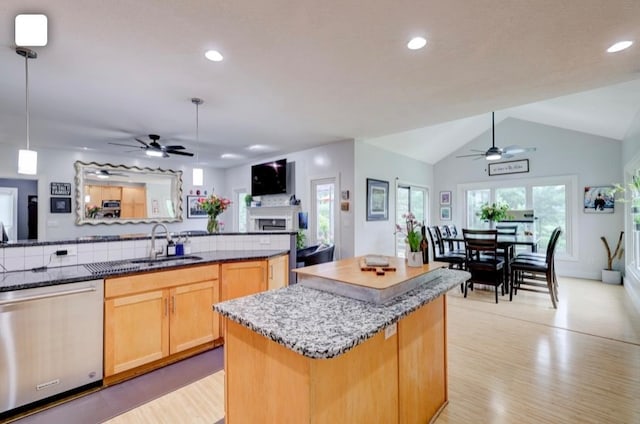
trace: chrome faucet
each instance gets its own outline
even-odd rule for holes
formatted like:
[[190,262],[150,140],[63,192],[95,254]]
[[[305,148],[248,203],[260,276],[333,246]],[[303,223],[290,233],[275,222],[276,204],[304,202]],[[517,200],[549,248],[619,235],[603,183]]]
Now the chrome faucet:
[[150,256],[149,254],[150,259],[156,259],[159,252],[157,251],[155,247],[155,243],[156,231],[158,227],[162,227],[165,230],[167,242],[169,242],[171,239],[168,229],[165,224],[161,223],[157,223],[153,226],[151,234],[151,241]]

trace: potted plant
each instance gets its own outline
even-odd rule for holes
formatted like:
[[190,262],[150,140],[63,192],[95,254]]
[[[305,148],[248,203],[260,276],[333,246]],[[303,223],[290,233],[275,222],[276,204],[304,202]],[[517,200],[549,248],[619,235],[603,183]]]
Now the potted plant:
[[636,215],[635,217],[634,215],[634,226],[635,231],[640,231],[640,215]]
[[420,245],[422,241],[422,235],[420,230],[421,224],[416,220],[414,215],[410,212],[402,215],[403,219],[405,219],[406,227],[405,231],[400,225],[396,224],[396,230],[395,234],[405,234],[405,241],[408,247],[407,256],[407,265],[411,267],[421,267],[423,264],[422,253],[420,249]]
[[605,283],[612,284],[621,284],[621,272],[613,269],[613,260],[621,260],[624,253],[624,247],[622,246],[624,238],[624,231],[621,231],[615,250],[612,252],[607,240],[604,236],[600,237],[605,247],[607,255],[607,268],[602,270],[601,280]]
[[497,222],[504,220],[510,216],[507,212],[509,209],[509,205],[505,203],[493,203],[492,204],[486,203],[481,207],[481,210],[478,214],[483,221],[489,221],[491,229],[496,221]]
[[244,199],[246,206],[246,207],[250,207],[252,202],[253,198],[251,194],[246,194],[244,198]]

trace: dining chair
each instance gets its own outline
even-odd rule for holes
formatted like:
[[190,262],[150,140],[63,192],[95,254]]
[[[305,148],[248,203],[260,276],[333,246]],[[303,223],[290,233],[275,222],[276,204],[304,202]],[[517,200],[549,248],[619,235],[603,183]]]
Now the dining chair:
[[[458,230],[455,224],[451,224],[453,225],[446,225],[447,228],[449,233],[452,238],[457,238],[459,234]],[[458,250],[458,251],[463,252],[464,252],[464,247],[461,246],[462,241],[457,241],[453,242],[453,240],[450,245],[450,250]],[[453,247],[453,246],[454,242],[456,247],[455,249]]]
[[510,300],[516,295],[518,290],[530,291],[549,294],[552,302],[553,308],[557,310],[558,294],[558,288],[557,279],[555,271],[555,253],[558,241],[562,232],[561,228],[557,227],[553,232],[549,243],[546,252],[544,259],[535,254],[519,255],[511,262],[510,288]]
[[465,244],[466,254],[466,258],[465,262],[467,271],[471,273],[471,278],[464,283],[464,296],[466,299],[469,286],[473,291],[473,285],[478,284],[491,285],[495,287],[495,302],[498,303],[498,287],[500,287],[503,296],[505,290],[504,259],[497,255],[498,243],[497,238],[498,234],[497,230],[479,230],[463,229],[463,236]]
[[[465,269],[465,255],[460,253],[447,252],[444,247],[444,242],[442,239],[438,226],[429,226],[427,229],[431,243],[433,254],[433,260],[448,263],[450,268]],[[464,284],[461,284],[461,292],[464,292]]]

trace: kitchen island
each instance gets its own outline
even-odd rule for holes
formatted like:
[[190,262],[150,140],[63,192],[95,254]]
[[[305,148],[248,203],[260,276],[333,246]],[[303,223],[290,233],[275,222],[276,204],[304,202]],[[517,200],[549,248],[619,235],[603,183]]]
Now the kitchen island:
[[[214,305],[214,309],[226,318],[225,339],[225,422],[229,424],[251,422],[334,423],[338,422],[397,423],[423,423],[431,421],[447,403],[446,328],[446,292],[470,277],[467,272],[438,268],[438,263],[411,270],[412,277],[424,274],[426,282],[383,303],[367,302],[304,286],[300,284],[285,288],[232,300]],[[335,270],[351,261],[357,268],[358,257],[301,269],[300,273],[320,277],[325,274],[335,275]],[[398,269],[397,275],[406,275],[405,270]],[[372,273],[370,279],[381,278]]]

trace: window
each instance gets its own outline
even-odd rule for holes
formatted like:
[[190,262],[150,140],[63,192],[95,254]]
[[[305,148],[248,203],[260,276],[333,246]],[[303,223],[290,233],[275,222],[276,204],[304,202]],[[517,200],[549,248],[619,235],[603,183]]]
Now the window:
[[[518,184],[514,186],[513,182],[479,183],[459,185],[460,197],[466,200],[464,221],[469,228],[488,228],[488,223],[482,221],[477,214],[481,206],[486,203],[501,202],[507,203],[511,209],[533,209],[537,219],[531,228],[539,238],[538,250],[544,252],[547,246],[551,233],[555,227],[560,226],[563,232],[557,246],[556,251],[559,257],[566,259],[573,257],[577,251],[574,240],[578,199],[576,193],[577,181],[576,177],[550,177],[528,180],[518,180]],[[523,224],[527,230],[530,224]]]
[[313,208],[311,216],[311,229],[313,238],[316,243],[335,244],[335,199],[336,184],[334,178],[313,180],[311,183],[311,192],[313,195]]
[[[428,225],[427,207],[426,209],[428,193],[426,188],[417,186],[413,186],[399,183],[396,188],[396,223],[404,230],[406,227],[406,223],[403,217],[407,212],[412,212],[418,222],[422,224]],[[398,233],[396,236],[396,256],[404,258],[406,249],[405,235]]]
[[247,232],[247,208],[245,200],[247,193],[246,189],[234,189],[235,195],[236,215],[238,232]]

